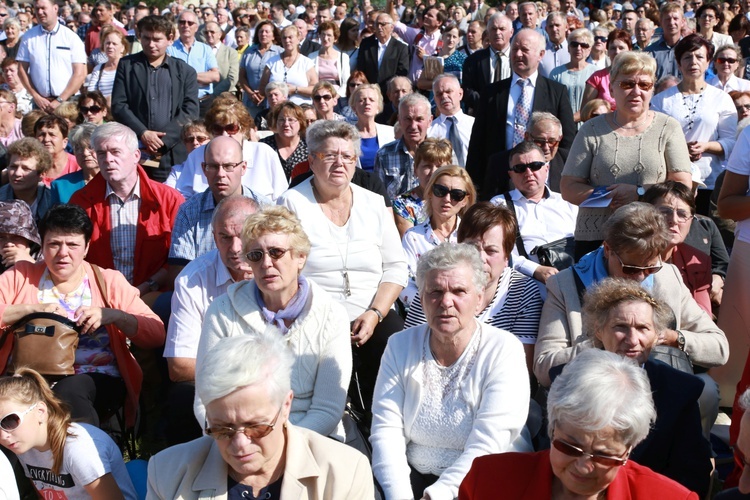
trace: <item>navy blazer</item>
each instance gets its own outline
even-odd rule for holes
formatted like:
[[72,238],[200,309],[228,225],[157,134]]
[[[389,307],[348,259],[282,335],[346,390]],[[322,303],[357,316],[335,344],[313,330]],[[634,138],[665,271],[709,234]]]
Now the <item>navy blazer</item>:
[[[630,459],[676,481],[692,491],[697,492],[701,498],[705,498],[710,486],[710,476],[712,468],[710,443],[703,437],[698,401],[704,386],[703,380],[691,374],[679,371],[660,361],[649,359],[644,366],[650,382],[657,415],[656,423],[646,438],[633,449]],[[550,376],[552,380],[561,373],[564,365],[550,369]]]
[[409,51],[407,45],[393,37],[389,41],[384,54],[380,68],[378,68],[378,39],[374,35],[365,38],[361,43],[357,60],[357,70],[364,72],[369,83],[379,83],[382,95],[386,100],[387,84],[390,79],[395,76],[407,76],[409,67]]
[[[199,108],[197,74],[195,70],[183,61],[167,55],[172,86],[172,103],[169,123],[162,138],[164,144],[159,169],[147,169],[149,177],[155,180],[164,181],[173,165],[183,163],[187,157],[187,152],[180,138],[181,127],[189,121],[198,118]],[[148,128],[149,113],[148,109],[148,62],[143,52],[121,58],[116,72],[112,94],[111,108],[114,119],[132,129],[139,138]]]
[[[475,184],[480,185],[483,181],[489,157],[493,154],[506,149],[505,127],[506,123],[508,101],[510,96],[511,77],[483,88],[480,103],[475,111],[475,120],[470,141],[466,168]],[[560,148],[569,150],[577,131],[566,87],[542,76],[538,76],[534,94],[532,112],[539,111],[550,112],[561,121],[563,133]]]

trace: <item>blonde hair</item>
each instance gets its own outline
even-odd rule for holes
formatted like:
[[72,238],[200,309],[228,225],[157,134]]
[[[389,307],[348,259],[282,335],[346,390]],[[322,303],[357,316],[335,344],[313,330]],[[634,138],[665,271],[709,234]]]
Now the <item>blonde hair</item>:
[[429,217],[431,213],[432,188],[439,178],[444,176],[460,178],[464,184],[464,190],[467,194],[467,204],[460,210],[458,215],[463,217],[466,210],[474,204],[476,200],[476,190],[472,181],[469,175],[465,169],[456,165],[444,165],[436,170],[432,175],[424,191],[424,196],[425,202],[424,211]]
[[290,245],[298,256],[306,256],[310,253],[311,243],[298,218],[293,212],[282,206],[268,206],[262,210],[249,216],[245,222],[241,234],[243,253],[248,252],[250,243],[265,234],[270,233],[287,234],[290,238]]
[[641,52],[626,51],[620,53],[615,57],[610,70],[610,81],[614,83],[620,75],[633,75],[637,73],[643,73],[647,74],[653,79],[655,79],[656,65],[656,61],[649,53]]

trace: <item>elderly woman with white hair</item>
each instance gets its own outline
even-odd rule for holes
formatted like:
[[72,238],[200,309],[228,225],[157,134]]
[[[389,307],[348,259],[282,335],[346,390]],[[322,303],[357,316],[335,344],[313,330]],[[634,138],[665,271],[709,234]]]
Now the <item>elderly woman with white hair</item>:
[[656,418],[656,413],[647,374],[632,361],[612,353],[590,348],[568,364],[551,387],[547,401],[549,435],[552,441],[552,449],[533,453],[507,453],[482,457],[475,460],[460,489],[459,499],[478,499],[495,497],[500,490],[504,497],[519,500],[549,498],[607,498],[611,499],[640,498],[698,499],[697,495],[678,483],[630,460],[631,452],[648,434]]
[[365,499],[374,497],[371,469],[365,456],[354,449],[309,430],[297,427],[289,421],[294,395],[291,386],[293,357],[282,336],[270,334],[236,336],[222,339],[198,362],[196,376],[196,393],[206,403],[205,436],[164,450],[150,459],[148,470],[148,498],[170,500],[177,498],[322,498],[333,500]]
[[472,244],[447,244],[438,246],[421,256],[417,270],[417,282],[427,323],[403,331],[392,336],[384,353],[375,389],[371,441],[373,448],[373,470],[386,498],[405,498],[454,499],[458,493],[458,487],[475,458],[486,454],[531,450],[530,442],[521,434],[527,417],[530,392],[522,344],[513,334],[478,321],[474,315],[480,305],[488,278],[478,250]]

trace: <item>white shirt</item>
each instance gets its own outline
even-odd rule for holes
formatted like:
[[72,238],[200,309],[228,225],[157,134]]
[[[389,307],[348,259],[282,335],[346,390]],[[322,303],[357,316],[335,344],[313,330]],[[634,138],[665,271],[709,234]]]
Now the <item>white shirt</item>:
[[570,54],[568,50],[568,45],[567,40],[564,39],[558,50],[554,50],[554,44],[551,42],[547,42],[546,50],[539,65],[538,72],[544,77],[548,77],[550,72],[555,68],[570,62]]
[[[513,73],[511,83],[507,109],[506,118],[506,150],[510,150],[513,146],[513,141],[515,129],[514,110],[516,103],[521,98],[521,86],[516,83],[520,78],[518,74]],[[530,84],[526,83],[531,87],[530,105],[529,108],[533,113],[534,95],[537,80],[539,73],[535,72],[526,79],[530,81]]]
[[[740,134],[727,164],[726,169],[729,171],[749,178],[748,192],[750,193],[750,128],[746,127]],[[735,236],[737,239],[746,243],[750,243],[750,217],[736,222]],[[750,194],[745,195],[750,197]]]
[[[525,250],[529,258],[521,257],[515,244],[512,252],[513,268],[527,276],[533,276],[534,272],[539,266],[537,257],[530,252],[536,247],[560,239],[574,236],[578,207],[563,200],[561,195],[546,188],[544,197],[536,203],[529,200],[517,189],[510,191]],[[506,200],[502,194],[491,198],[491,202],[498,205],[506,205]]]
[[233,27],[232,29],[227,32],[223,41],[224,44],[231,48],[236,49],[237,49],[236,36],[236,27]]
[[[243,145],[243,158],[247,163],[247,169],[242,179],[242,185],[261,195],[274,200],[288,188],[288,182],[277,154],[269,145],[244,140]],[[208,183],[201,166],[204,156],[205,144],[191,152],[180,170],[173,169],[164,184],[176,189],[187,199],[196,194],[204,192],[208,187]]]
[[16,60],[29,63],[29,75],[33,86],[43,97],[59,96],[73,77],[73,64],[86,64],[87,60],[83,42],[75,32],[57,22],[52,32],[44,30],[41,25],[34,26],[22,37]]
[[226,293],[228,287],[234,282],[227,268],[220,258],[218,249],[214,249],[192,261],[182,270],[176,279],[171,302],[171,315],[169,321],[164,352],[164,357],[169,358],[177,357],[196,358],[200,339],[200,330],[206,311],[215,298]]
[[[457,120],[456,124],[463,146],[463,158],[468,158],[468,148],[472,130],[475,121],[474,117],[465,114],[460,109],[453,115]],[[447,120],[447,116],[441,113],[432,123],[428,129],[427,137],[439,139],[448,139],[448,134],[452,126],[451,122]],[[456,161],[456,156],[454,152],[454,161]],[[464,164],[459,166],[465,167]]]
[[381,66],[383,57],[385,52],[387,48],[388,43],[390,42],[390,38],[384,43],[380,43],[380,41],[376,42],[378,43],[378,68]]
[[743,79],[741,79],[734,75],[732,75],[726,84],[722,84],[718,76],[714,75],[707,79],[707,83],[716,87],[722,90],[727,93],[734,91],[750,91],[750,81]]
[[[509,57],[510,45],[508,45],[504,50],[500,52],[500,56],[502,64],[501,67],[501,80],[511,77],[511,65]],[[489,60],[490,64],[490,81],[494,77],[495,67],[497,63],[497,57],[493,48],[490,46],[490,56]],[[493,83],[491,81],[487,83]]]

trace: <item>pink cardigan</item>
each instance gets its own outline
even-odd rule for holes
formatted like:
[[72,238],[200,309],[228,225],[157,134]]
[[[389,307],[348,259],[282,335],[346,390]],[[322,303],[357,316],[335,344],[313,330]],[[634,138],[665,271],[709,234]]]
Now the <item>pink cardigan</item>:
[[[163,345],[165,341],[165,330],[162,322],[140,298],[138,290],[129,284],[121,273],[115,270],[102,269],[102,275],[107,288],[108,300],[111,307],[135,316],[138,323],[137,335],[130,337],[132,343],[143,348],[154,348]],[[34,263],[22,261],[0,275],[0,327],[10,326],[1,320],[8,305],[29,304],[38,304],[38,286],[46,266],[44,262]],[[127,426],[134,425],[143,376],[141,368],[129,350],[124,333],[113,324],[106,326],[110,339],[110,345],[117,362],[119,370],[127,389],[127,396],[125,405]],[[104,307],[103,299],[90,264],[83,262],[91,285],[92,305],[98,307]],[[5,373],[8,359],[12,351],[14,336],[8,336],[6,342],[0,348],[0,373]]]

